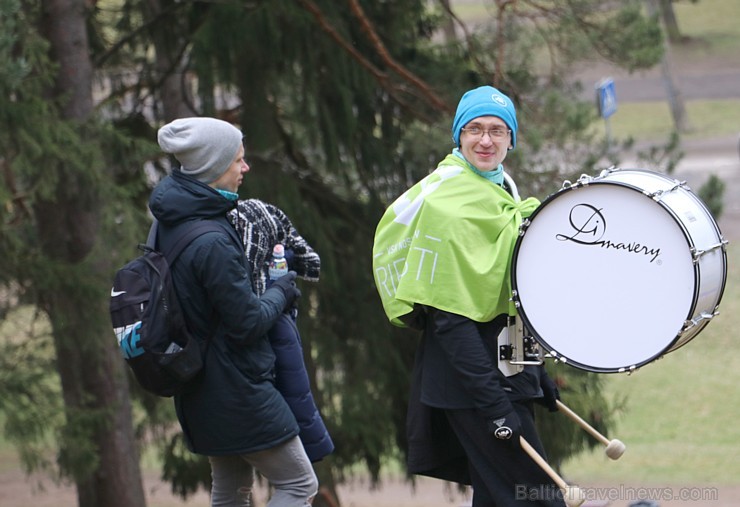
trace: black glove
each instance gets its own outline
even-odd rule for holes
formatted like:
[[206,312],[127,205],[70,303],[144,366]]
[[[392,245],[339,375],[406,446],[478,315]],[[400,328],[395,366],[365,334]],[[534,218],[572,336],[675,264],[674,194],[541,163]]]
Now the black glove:
[[489,419],[488,424],[488,430],[495,438],[511,444],[513,446],[518,447],[521,434],[521,423],[519,417],[513,409],[512,411],[501,417]]
[[558,411],[557,400],[560,400],[560,394],[556,383],[552,380],[548,374],[543,371],[539,381],[544,395],[540,402],[543,405],[551,412],[555,412]]
[[301,297],[301,291],[296,287],[295,279],[297,275],[295,271],[289,271],[287,274],[274,281],[271,286],[279,289],[282,291],[286,301],[283,311],[290,311],[295,305],[297,299]]

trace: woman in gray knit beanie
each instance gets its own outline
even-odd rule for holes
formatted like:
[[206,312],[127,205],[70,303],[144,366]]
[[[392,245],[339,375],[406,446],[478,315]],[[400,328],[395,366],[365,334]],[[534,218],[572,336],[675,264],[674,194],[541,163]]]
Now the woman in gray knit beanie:
[[182,165],[158,183],[149,199],[150,210],[158,222],[157,245],[161,251],[173,250],[197,222],[210,222],[215,228],[191,240],[183,249],[170,271],[186,323],[202,354],[203,368],[173,399],[185,444],[191,452],[208,457],[211,468],[211,505],[242,507],[249,505],[256,470],[273,486],[269,506],[274,507],[308,507],[318,490],[318,480],[299,436],[300,428],[289,405],[274,383],[275,357],[267,333],[293,306],[300,293],[295,284],[296,272],[291,272],[276,280],[259,297],[255,292],[249,267],[241,241],[227,215],[237,204],[239,187],[249,167],[244,159],[241,131],[227,122],[213,118],[182,118],[163,126],[158,133],[158,142],[164,152],[173,155]]
[[[181,165],[181,172],[215,188],[220,187],[213,184],[220,179],[225,179],[225,190],[236,192],[242,179],[241,166],[230,175],[227,171],[235,160],[239,150],[243,150],[243,136],[240,130],[229,123],[215,118],[195,117],[175,120],[159,129],[158,134],[158,143],[164,152],[175,156]],[[244,172],[249,172],[249,166],[241,159],[245,168]]]

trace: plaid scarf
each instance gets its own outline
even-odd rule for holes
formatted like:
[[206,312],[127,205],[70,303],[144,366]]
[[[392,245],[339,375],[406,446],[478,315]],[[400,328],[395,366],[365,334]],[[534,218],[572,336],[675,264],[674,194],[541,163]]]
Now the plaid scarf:
[[[257,295],[262,295],[266,289],[268,277],[267,272],[274,245],[280,242],[284,245],[290,268],[306,281],[318,281],[320,269],[320,257],[294,227],[285,213],[275,206],[256,199],[238,200],[237,207],[228,214],[228,218],[235,228],[245,248],[245,254],[252,271],[252,284]],[[293,254],[291,259],[289,253]]]

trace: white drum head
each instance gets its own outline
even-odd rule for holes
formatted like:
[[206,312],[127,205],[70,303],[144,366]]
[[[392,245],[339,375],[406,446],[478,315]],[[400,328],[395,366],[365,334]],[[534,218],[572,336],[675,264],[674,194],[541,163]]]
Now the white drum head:
[[696,294],[696,272],[687,236],[681,226],[664,206],[633,187],[617,183],[595,182],[590,185],[563,190],[547,199],[531,218],[531,223],[517,242],[513,270],[513,282],[520,313],[529,329],[543,346],[556,357],[583,369],[599,372],[620,372],[638,367],[654,359],[671,347],[691,313]]

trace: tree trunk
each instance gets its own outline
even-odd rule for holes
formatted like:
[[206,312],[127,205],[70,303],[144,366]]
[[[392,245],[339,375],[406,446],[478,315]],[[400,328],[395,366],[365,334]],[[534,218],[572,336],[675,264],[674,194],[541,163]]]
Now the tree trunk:
[[[445,42],[448,44],[454,44],[457,40],[457,36],[454,19],[448,14],[446,14],[442,26],[442,30],[444,37]],[[450,4],[450,0],[439,0],[440,3],[444,12],[447,13],[453,12]]]
[[59,372],[62,384],[67,424],[62,445],[62,465],[71,470],[76,483],[79,507],[140,507],[146,505],[138,462],[138,454],[133,436],[128,387],[119,351],[110,329],[99,316],[107,313],[106,305],[93,303],[88,296],[80,292],[77,279],[47,295],[45,307],[51,318]]
[[[66,414],[65,438],[60,442],[62,467],[76,482],[79,507],[140,507],[146,505],[135,444],[128,388],[119,352],[106,318],[107,312],[102,296],[109,288],[104,283],[111,266],[104,260],[81,270],[82,263],[98,240],[98,224],[101,213],[100,199],[84,178],[58,163],[47,170],[59,172],[61,184],[52,193],[37,200],[34,207],[38,233],[45,257],[49,260],[50,272],[36,282],[42,304],[51,321]],[[52,60],[58,63],[59,71],[49,95],[56,100],[61,100],[60,116],[64,119],[79,122],[81,126],[90,118],[93,109],[92,88],[93,71],[87,38],[85,0],[45,0],[41,30],[49,41]]]
[[[162,105],[164,119],[168,121],[184,117],[196,116],[197,112],[192,109],[192,97],[186,86],[188,81],[183,69],[181,58],[181,51],[185,44],[180,34],[179,26],[180,22],[178,16],[168,16],[168,27],[166,31],[156,26],[151,35],[155,50],[156,79],[162,79],[161,89],[158,94],[158,98]],[[142,3],[146,19],[157,19],[163,13],[163,6],[161,0],[148,0]]]
[[667,34],[669,42],[673,44],[678,44],[682,42],[682,37],[673,6],[673,0],[659,0],[659,4],[661,15]]
[[[683,133],[690,131],[690,127],[681,90],[674,77],[673,70],[670,41],[667,38],[664,43],[664,54],[661,63],[661,72],[668,99],[670,109],[676,131]],[[651,16],[655,16],[658,12],[657,0],[646,0],[646,4],[648,12]],[[663,18],[664,24],[665,27],[665,18]]]

